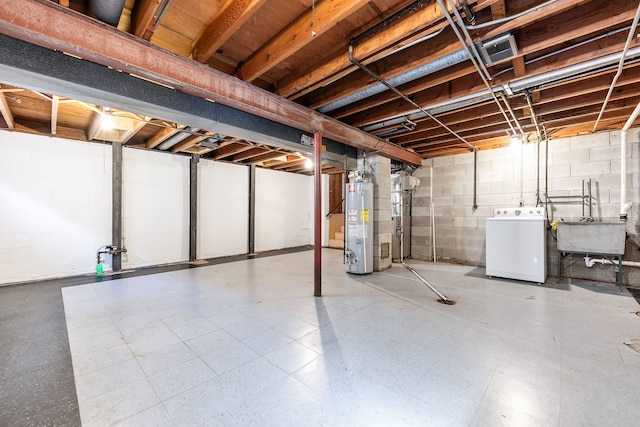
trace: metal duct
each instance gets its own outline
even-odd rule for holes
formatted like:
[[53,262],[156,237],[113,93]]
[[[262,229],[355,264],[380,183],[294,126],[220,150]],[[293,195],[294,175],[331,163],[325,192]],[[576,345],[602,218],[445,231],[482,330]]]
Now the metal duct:
[[[559,69],[513,82],[508,84],[508,88],[514,93],[527,91],[532,89],[539,88],[555,83],[591,74],[609,69],[618,63],[622,54],[621,52],[612,54]],[[487,101],[492,98],[488,90],[484,90],[433,105],[425,109],[432,115],[441,114]],[[362,130],[369,132],[384,127],[399,124],[406,120],[417,121],[427,116],[423,113],[415,110],[394,117],[390,117],[381,122],[361,127]],[[628,60],[640,57],[640,47],[628,49],[626,57]],[[492,87],[494,94],[504,91],[504,86]]]
[[164,141],[156,147],[160,150],[166,150],[171,148],[188,137],[195,133],[201,129],[197,128],[188,127],[183,130]]
[[118,25],[126,0],[89,0],[87,14],[92,17],[115,27]]
[[[441,70],[461,63],[470,58],[465,48],[444,57],[428,63],[422,66],[387,80],[388,83],[395,87],[426,76]],[[322,113],[326,113],[386,91],[387,87],[383,83],[378,83],[374,85],[316,109]]]

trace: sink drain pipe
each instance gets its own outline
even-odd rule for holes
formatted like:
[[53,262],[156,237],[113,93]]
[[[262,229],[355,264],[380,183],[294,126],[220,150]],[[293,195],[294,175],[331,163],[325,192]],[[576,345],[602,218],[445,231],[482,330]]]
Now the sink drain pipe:
[[413,274],[435,294],[439,297],[438,302],[448,305],[452,305],[456,303],[448,298],[434,287],[415,270],[404,261],[404,190],[401,189],[400,200],[400,213],[399,211],[400,219],[400,260],[403,266],[407,269]]

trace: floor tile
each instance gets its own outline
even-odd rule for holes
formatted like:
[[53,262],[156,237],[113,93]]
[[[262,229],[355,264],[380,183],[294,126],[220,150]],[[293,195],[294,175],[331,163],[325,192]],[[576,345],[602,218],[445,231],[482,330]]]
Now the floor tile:
[[[411,261],[417,270],[458,302],[453,307],[436,303],[434,295],[405,269],[395,265],[385,272],[362,276],[344,275],[340,251],[326,251],[323,299],[313,297],[310,275],[311,254],[306,252],[171,272],[152,278],[125,279],[63,292],[76,382],[83,396],[79,405],[86,425],[251,425],[386,426],[390,425],[443,426],[495,426],[634,425],[638,416],[640,356],[623,343],[638,336],[638,303],[615,286],[575,281],[561,285],[533,286],[519,281],[487,279],[478,267]],[[88,306],[98,313],[93,321]],[[126,393],[135,402],[124,402]]]

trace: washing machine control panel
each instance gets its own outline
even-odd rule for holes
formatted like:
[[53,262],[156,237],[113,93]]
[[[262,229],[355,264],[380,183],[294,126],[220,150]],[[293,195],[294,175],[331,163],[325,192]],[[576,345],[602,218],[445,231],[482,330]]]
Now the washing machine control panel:
[[544,217],[544,208],[540,207],[519,207],[517,208],[498,208],[494,209],[494,217]]

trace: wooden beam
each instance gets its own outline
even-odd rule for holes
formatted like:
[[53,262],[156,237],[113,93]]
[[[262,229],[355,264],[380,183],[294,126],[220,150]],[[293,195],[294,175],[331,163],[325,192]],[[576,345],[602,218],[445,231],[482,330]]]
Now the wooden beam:
[[211,57],[239,28],[247,22],[267,0],[228,0],[220,12],[203,32],[199,38],[195,43],[192,52],[192,57],[199,62],[204,63],[208,61]]
[[278,170],[285,169],[300,165],[304,165],[307,159],[305,158],[299,158],[296,160],[292,161],[281,164],[276,165],[270,168],[273,169]]
[[[378,150],[381,155],[414,165],[420,165],[423,161],[421,156],[368,134],[278,96],[186,58],[181,57],[113,28],[97,23],[90,18],[52,3],[33,0],[0,0],[0,33],[47,48],[71,53],[93,62],[142,77],[174,88],[188,94],[213,101],[306,132],[321,130],[326,138],[367,151]],[[69,27],[74,29],[73,35],[69,33]]]
[[146,40],[150,40],[154,32],[155,22],[155,16],[161,1],[159,0],[136,0],[133,7],[132,14],[132,33],[141,38]]
[[310,8],[250,56],[236,71],[236,76],[246,81],[251,82],[277,65],[283,60],[309,44],[316,36],[320,36],[335,27],[335,25],[369,3],[369,0],[322,0],[316,5],[314,10]]
[[219,160],[229,156],[249,150],[253,149],[255,147],[252,145],[246,144],[231,144],[233,145],[228,145],[224,147],[216,149],[213,154],[213,160]]
[[[527,66],[527,76],[535,76],[559,68],[575,64],[595,58],[620,51],[624,45],[627,34],[619,33],[550,57],[548,60],[535,62]],[[422,92],[410,93],[415,101],[420,105],[428,109],[431,103],[439,103],[447,99],[454,99],[458,97],[485,90],[486,88],[477,75],[473,73]],[[391,97],[391,101],[365,113],[360,113],[343,120],[351,125],[360,127],[364,125],[400,115],[404,112],[413,110],[412,106],[404,101]],[[492,81],[495,86],[516,80],[513,71],[502,73]],[[606,23],[600,22],[599,24],[585,25],[584,35],[602,28],[606,28]],[[640,40],[631,45],[640,45]],[[547,48],[551,46],[544,45],[539,47]],[[438,95],[434,99],[431,95]]]
[[172,147],[171,152],[175,153],[186,150],[193,147],[198,143],[202,141],[208,137],[216,133],[209,131],[202,135],[194,135],[189,137]]
[[58,3],[63,6],[68,7],[69,7],[69,0],[59,0]]
[[164,128],[155,133],[150,139],[145,142],[145,148],[151,149],[154,148],[168,138],[174,135],[182,129],[186,128],[186,125],[178,124],[177,123],[176,127],[172,127]]
[[491,5],[491,11],[492,17],[494,20],[504,18],[506,17],[506,8],[505,1],[501,0]]
[[[401,47],[396,45],[409,35],[413,34],[427,28],[431,31],[435,31],[430,26],[445,18],[442,11],[436,2],[423,2],[413,13],[405,14],[399,19],[390,23],[382,32],[376,33],[375,37],[369,37],[359,42],[354,49],[354,56],[362,60],[366,65],[380,57],[371,55],[378,54],[386,55]],[[347,40],[328,58],[323,58],[317,63],[311,64],[306,68],[290,75],[277,84],[276,94],[294,99],[304,94],[302,89],[320,87],[326,79],[335,79],[341,77],[344,70],[353,71],[355,68],[346,55],[348,44]]]
[[266,149],[257,147],[251,149],[235,155],[229,160],[233,162],[238,162],[252,158],[258,156],[271,153],[271,150]]
[[51,134],[56,136],[57,130],[58,113],[60,97],[55,95],[54,94],[52,98],[51,115]]
[[251,158],[247,163],[252,164],[260,163],[275,159],[283,156],[287,153],[285,153],[278,151],[270,151],[270,152],[257,156]]
[[514,69],[514,74],[516,78],[525,76],[526,74],[526,70],[524,58],[524,55],[518,55],[512,59],[512,65]]
[[122,134],[120,141],[122,144],[126,144],[132,138],[143,128],[144,128],[151,119],[151,117],[144,117],[141,119],[133,119],[133,125],[131,129]]
[[7,124],[7,128],[11,129],[15,127],[15,121],[9,105],[4,92],[0,92],[0,113],[4,119]]

